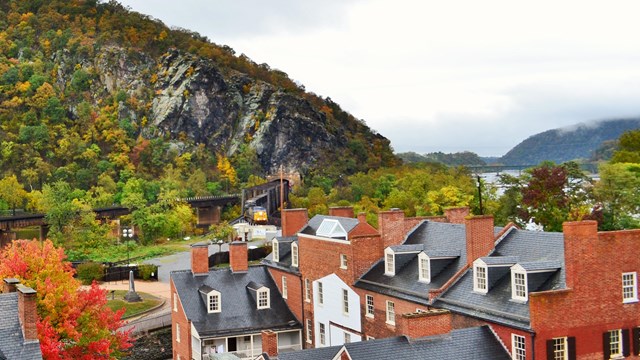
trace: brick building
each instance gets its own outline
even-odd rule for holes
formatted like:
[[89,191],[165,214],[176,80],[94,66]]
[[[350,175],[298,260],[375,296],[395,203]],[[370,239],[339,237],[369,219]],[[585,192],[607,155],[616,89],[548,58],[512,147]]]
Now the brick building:
[[31,288],[21,285],[17,279],[8,278],[4,280],[2,293],[0,293],[0,359],[11,359],[38,360],[42,359],[42,355],[36,329],[37,316],[36,299],[36,292]]

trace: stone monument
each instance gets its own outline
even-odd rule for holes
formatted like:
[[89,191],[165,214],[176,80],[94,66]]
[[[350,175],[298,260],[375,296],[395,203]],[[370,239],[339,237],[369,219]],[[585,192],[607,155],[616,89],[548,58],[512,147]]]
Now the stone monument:
[[133,271],[131,270],[130,269],[129,278],[129,290],[125,295],[124,297],[125,301],[130,302],[138,302],[142,301],[142,298],[136,293],[135,288]]

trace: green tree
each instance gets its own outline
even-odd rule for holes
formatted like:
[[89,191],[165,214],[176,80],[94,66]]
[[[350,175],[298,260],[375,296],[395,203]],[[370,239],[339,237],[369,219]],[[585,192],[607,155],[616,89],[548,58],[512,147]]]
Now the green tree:
[[600,226],[601,230],[614,230],[628,228],[636,228],[640,226],[637,220],[633,219],[632,214],[638,214],[640,211],[640,164],[634,163],[612,163],[600,165],[599,170],[600,180],[595,184],[594,189],[595,196],[597,200],[602,206],[603,216]]
[[15,216],[15,209],[23,206],[27,198],[27,193],[22,186],[18,181],[15,175],[11,175],[13,176],[6,177],[0,180],[0,199],[7,203],[10,209],[12,209]]

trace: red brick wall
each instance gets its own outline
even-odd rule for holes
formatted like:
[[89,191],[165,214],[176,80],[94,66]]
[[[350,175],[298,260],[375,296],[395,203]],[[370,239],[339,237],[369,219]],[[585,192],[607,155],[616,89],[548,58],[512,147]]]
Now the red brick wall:
[[37,315],[36,298],[36,292],[31,288],[21,285],[17,285],[18,295],[18,312],[20,323],[22,327],[24,338],[27,341],[33,341],[38,339],[36,324],[38,319]]
[[282,213],[285,218],[283,222],[282,235],[285,237],[294,235],[305,226],[308,221],[308,213],[307,209],[287,209]]
[[350,263],[348,266],[353,268],[354,278],[352,282],[347,284],[353,284],[357,278],[364,274],[374,263],[383,258],[384,252],[381,236],[364,236],[362,237],[355,237],[350,239],[352,245],[351,251],[348,255],[348,260]]
[[329,216],[344,217],[350,218],[354,218],[354,211],[353,207],[348,206],[345,206],[341,207],[333,207],[329,208]]
[[545,351],[546,341],[554,337],[571,336],[576,337],[576,350],[579,359],[603,359],[603,332],[615,329],[629,329],[640,326],[640,302],[623,304],[622,295],[622,272],[635,272],[640,276],[640,257],[637,252],[640,247],[640,230],[619,231],[597,233],[597,222],[591,221],[564,223],[566,276],[569,290],[534,293],[529,296],[531,320],[532,326],[536,331],[536,351]]
[[304,236],[299,236],[299,269],[303,278],[309,278],[312,282],[329,274],[334,273],[342,279],[346,284],[353,284],[354,277],[353,272],[353,265],[345,269],[340,269],[340,254],[347,254],[348,258],[348,262],[353,262],[352,253],[352,248],[350,244],[316,239],[311,239]]
[[472,264],[477,258],[485,256],[494,248],[494,231],[493,216],[473,216],[475,217],[465,219],[466,242],[467,252],[467,263]]
[[451,208],[445,209],[445,215],[449,223],[460,224],[464,224],[465,218],[469,217],[469,208],[467,207],[459,207],[457,208]]
[[[353,289],[358,295],[360,300],[362,319],[362,331],[366,336],[370,336],[377,339],[403,335],[400,327],[401,315],[408,313],[415,313],[417,308],[428,310],[427,306],[388,296],[368,291],[358,288]],[[390,325],[386,323],[386,301],[390,301],[394,302],[395,308],[395,325]],[[372,295],[374,299],[374,318],[366,317],[366,295]]]
[[280,270],[268,267],[269,272],[282,295],[282,276],[287,277],[287,299],[285,299],[288,306],[301,324],[303,321],[302,315],[303,315],[302,303],[304,300],[303,286],[300,276]]
[[[189,322],[187,319],[181,304],[178,300],[177,311],[174,311],[174,295],[176,290],[172,279],[170,283],[171,295],[171,306],[172,328],[172,336],[173,358],[175,360],[180,355],[181,359],[192,359],[191,344],[191,327]],[[180,327],[180,342],[176,342],[176,329],[178,323]],[[198,295],[195,292],[194,295]]]
[[204,243],[199,243],[191,245],[191,269],[194,274],[203,274],[208,273],[209,269],[208,264],[208,245]]
[[431,310],[427,312],[419,312],[403,314],[398,317],[396,315],[396,321],[399,332],[413,339],[429,336],[447,334],[452,330],[452,317],[450,312],[446,310]]
[[[525,337],[525,352],[527,360],[533,360],[534,351],[537,359],[546,359],[546,349],[540,350],[536,345],[534,350],[533,337],[529,332],[518,330],[508,327],[501,325],[496,324],[488,323],[503,343],[508,351],[513,357],[512,350],[512,334],[519,335]],[[536,341],[538,336],[536,333]]]
[[406,234],[405,221],[405,216],[403,211],[399,210],[392,211],[382,211],[378,213],[378,229],[383,241],[383,247],[386,248],[393,245],[401,244]]
[[270,356],[276,356],[278,353],[278,348],[277,333],[270,330],[266,330],[261,332],[262,344],[262,353],[266,353]]
[[232,242],[229,246],[229,250],[230,268],[232,272],[244,272],[248,271],[248,252],[247,243],[243,242]]

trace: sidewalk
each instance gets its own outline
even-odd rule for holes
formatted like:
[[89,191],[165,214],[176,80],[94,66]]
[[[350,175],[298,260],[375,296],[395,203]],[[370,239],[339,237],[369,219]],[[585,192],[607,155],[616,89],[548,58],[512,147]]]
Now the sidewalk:
[[[147,293],[162,299],[166,300],[165,305],[169,303],[170,297],[170,284],[157,281],[149,281],[135,280],[135,290],[138,292],[142,292]],[[115,290],[120,290],[129,291],[129,280],[124,280],[122,281],[106,282],[99,284],[100,287],[108,291]],[[109,293],[106,295],[109,296]]]

